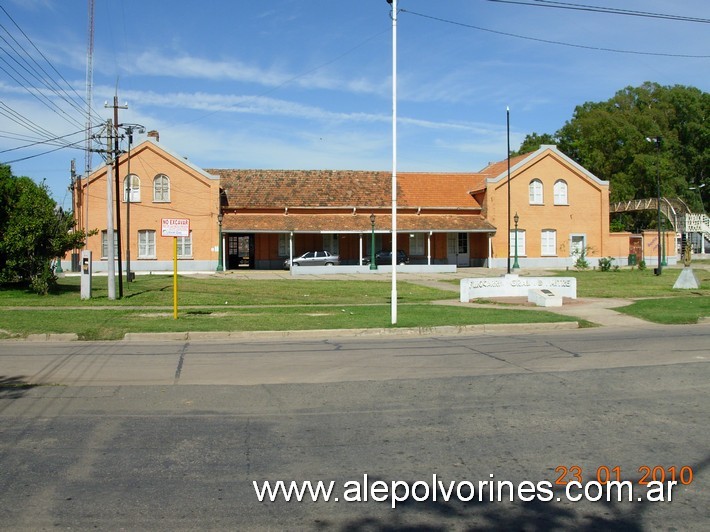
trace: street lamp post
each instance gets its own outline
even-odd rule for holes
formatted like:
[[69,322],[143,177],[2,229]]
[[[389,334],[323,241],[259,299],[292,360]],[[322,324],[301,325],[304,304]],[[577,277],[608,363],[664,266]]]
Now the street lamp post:
[[131,248],[130,243],[131,239],[130,224],[130,208],[132,200],[131,196],[132,192],[133,178],[130,165],[131,157],[131,147],[133,140],[133,133],[136,131],[141,134],[145,132],[145,128],[137,124],[122,124],[121,127],[126,131],[128,139],[126,197],[126,279],[128,283],[133,282],[134,274],[130,268],[130,262],[131,258],[130,251]]
[[702,196],[702,189],[706,186],[706,182],[697,186],[691,186],[687,189],[694,191],[697,191],[700,202],[701,210],[702,208],[702,213],[705,213],[705,209]]
[[519,216],[517,212],[516,212],[513,219],[515,227],[514,256],[514,262],[512,268],[515,269],[519,269],[520,267],[518,261],[518,228]]
[[218,272],[224,271],[223,264],[223,243],[222,230],[223,214],[219,213],[217,218],[218,220],[219,231],[218,252],[218,262],[216,270]]
[[654,271],[655,275],[659,276],[662,274],[663,260],[662,256],[663,248],[662,236],[661,199],[660,172],[660,160],[661,136],[653,138],[647,138],[647,142],[655,142],[657,155],[656,162],[657,198],[657,212],[658,222],[657,235],[658,243],[657,258],[658,266]]
[[[55,206],[55,213],[60,224],[63,228],[62,217],[63,219],[63,209],[59,206]],[[62,274],[63,270],[61,264],[61,255],[56,258],[55,270],[55,274]]]
[[370,270],[377,270],[377,267],[375,253],[375,221],[376,217],[375,217],[374,213],[370,215],[371,229],[372,230],[371,237],[371,249],[370,266]]

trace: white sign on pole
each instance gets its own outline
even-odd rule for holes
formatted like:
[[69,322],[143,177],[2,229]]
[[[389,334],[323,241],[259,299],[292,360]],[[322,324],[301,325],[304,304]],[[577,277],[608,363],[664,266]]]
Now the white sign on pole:
[[181,219],[163,218],[161,221],[161,236],[166,237],[189,237],[190,229],[190,219]]

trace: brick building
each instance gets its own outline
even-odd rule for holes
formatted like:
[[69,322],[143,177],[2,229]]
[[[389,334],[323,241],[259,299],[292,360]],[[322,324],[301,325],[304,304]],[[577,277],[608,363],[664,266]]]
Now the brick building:
[[[375,216],[375,249],[391,250],[391,173],[375,171],[201,169],[149,138],[131,151],[129,173],[127,153],[121,156],[119,174],[122,181],[121,226],[124,251],[128,234],[132,271],[172,270],[172,240],[160,236],[161,218],[189,218],[192,236],[179,240],[180,271],[213,271],[217,268],[220,233],[222,237],[222,263],[225,270],[244,268],[269,269],[283,268],[284,260],[307,251],[326,250],[339,254],[344,265],[360,265],[370,250],[372,234],[371,214]],[[609,185],[577,164],[553,146],[542,146],[536,151],[511,159],[509,180],[507,160],[495,163],[476,173],[397,173],[397,247],[410,255],[410,265],[440,265],[506,267],[509,245],[513,256],[516,233],[512,216],[518,213],[517,252],[520,267],[563,267],[573,265],[582,249],[592,265],[601,257],[613,256],[624,265],[632,245],[652,259],[652,246],[642,236],[609,232]],[[100,231],[87,242],[93,252],[95,271],[106,270],[106,167],[102,167],[80,183],[76,213],[79,227]],[[130,208],[130,230],[126,221]]]

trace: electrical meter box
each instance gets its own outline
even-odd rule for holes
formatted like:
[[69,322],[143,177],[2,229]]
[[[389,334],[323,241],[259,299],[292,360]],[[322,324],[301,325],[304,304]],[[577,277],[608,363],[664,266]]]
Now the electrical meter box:
[[92,281],[92,252],[85,250],[81,252],[81,298],[82,300],[91,298]]

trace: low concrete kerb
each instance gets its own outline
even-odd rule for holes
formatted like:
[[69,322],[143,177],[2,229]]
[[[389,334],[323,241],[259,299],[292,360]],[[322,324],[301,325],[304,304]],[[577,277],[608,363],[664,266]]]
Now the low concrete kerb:
[[384,328],[338,329],[293,330],[285,331],[249,331],[215,332],[127,333],[124,337],[124,341],[170,341],[247,339],[280,338],[312,338],[335,337],[400,336],[417,336],[450,335],[512,331],[533,331],[563,329],[577,329],[579,325],[577,321],[567,321],[563,322],[541,323],[501,324],[485,324],[458,326],[419,327],[405,328]]
[[39,333],[35,334],[30,334],[23,340],[36,342],[38,341],[59,342],[74,341],[78,341],[78,335],[75,333]]
[[[503,332],[530,332],[563,329],[578,329],[580,324],[576,321],[564,321],[566,322],[502,324],[479,324],[475,325],[396,328],[329,329],[274,331],[218,331],[212,332],[198,331],[188,332],[126,333],[121,341],[130,342],[172,341],[179,342],[194,340],[239,340],[262,339],[297,338],[367,337],[384,336],[423,336],[496,333]],[[25,337],[13,337],[0,340],[0,342],[68,342],[79,341],[77,333],[41,333],[39,334],[30,334]]]

